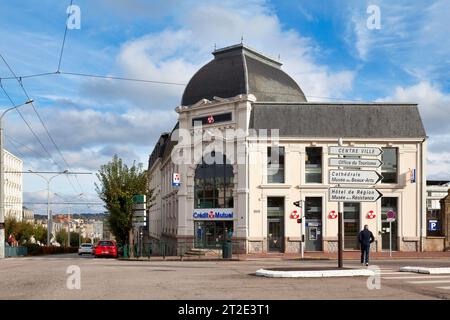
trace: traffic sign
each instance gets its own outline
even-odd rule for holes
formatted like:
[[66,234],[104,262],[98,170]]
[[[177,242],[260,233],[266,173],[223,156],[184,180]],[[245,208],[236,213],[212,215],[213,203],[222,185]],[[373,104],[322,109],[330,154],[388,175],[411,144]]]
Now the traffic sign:
[[330,146],[329,149],[329,154],[336,155],[341,155],[362,156],[378,156],[382,154],[383,152],[381,148],[375,147],[357,147],[345,146],[347,147],[341,146]]
[[139,217],[146,216],[146,211],[144,210],[138,210],[133,212],[133,217]]
[[376,189],[372,188],[373,189],[365,188],[352,188],[330,187],[329,190],[329,201],[334,202],[374,202],[381,198],[382,194]]
[[395,221],[396,214],[393,210],[390,210],[386,213],[387,219],[386,219],[388,222]]
[[431,231],[435,231],[439,230],[439,224],[438,220],[429,220],[428,223],[429,223],[428,226],[428,230]]
[[146,222],[138,222],[134,223],[133,221],[133,227],[146,227],[147,223],[146,225]]
[[134,211],[136,211],[145,210],[146,208],[146,203],[133,203],[132,207]]
[[338,158],[329,158],[329,166],[337,166],[354,168],[361,167],[366,167],[377,168],[379,167],[384,163],[378,159],[364,159]]
[[372,185],[377,183],[384,178],[376,171],[372,170],[329,170],[329,183],[344,184],[365,184]]
[[132,200],[134,204],[141,203],[146,203],[146,195],[134,195],[132,199]]

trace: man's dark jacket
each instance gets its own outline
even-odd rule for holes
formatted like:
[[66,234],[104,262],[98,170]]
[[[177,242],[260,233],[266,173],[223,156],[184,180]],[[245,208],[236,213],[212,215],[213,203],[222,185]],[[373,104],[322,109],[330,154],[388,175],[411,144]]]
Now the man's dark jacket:
[[372,232],[370,230],[366,229],[365,229],[360,232],[358,237],[360,244],[365,245],[370,245],[375,239]]

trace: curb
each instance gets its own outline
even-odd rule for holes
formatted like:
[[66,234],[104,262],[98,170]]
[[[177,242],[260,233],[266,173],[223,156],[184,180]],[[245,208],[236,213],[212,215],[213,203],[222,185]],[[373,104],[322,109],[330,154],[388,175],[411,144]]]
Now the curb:
[[411,272],[425,274],[450,274],[450,268],[444,268],[446,267],[438,268],[420,267],[404,266],[406,267],[401,267],[400,270],[402,272]]
[[363,269],[339,270],[330,270],[308,271],[275,271],[262,269],[256,270],[256,276],[260,276],[272,278],[314,278],[337,277],[342,277],[365,276],[374,276],[375,272],[371,270]]

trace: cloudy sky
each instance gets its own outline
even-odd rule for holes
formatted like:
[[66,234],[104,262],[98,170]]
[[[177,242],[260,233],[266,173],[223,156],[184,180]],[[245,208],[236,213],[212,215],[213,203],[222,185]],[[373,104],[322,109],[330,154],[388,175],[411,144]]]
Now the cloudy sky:
[[[72,171],[95,172],[116,153],[130,163],[134,160],[147,164],[148,156],[160,132],[171,130],[176,120],[175,107],[179,105],[184,86],[196,70],[210,60],[213,49],[240,43],[242,36],[244,43],[273,57],[280,57],[284,68],[300,85],[310,101],[330,101],[349,100],[418,102],[429,137],[428,179],[450,179],[450,46],[449,1],[368,1],[317,1],[309,0],[275,1],[253,0],[248,1],[104,0],[93,1],[73,0],[81,8],[81,29],[68,30],[60,71],[67,72],[118,76],[177,83],[172,85],[130,82],[63,75],[52,75],[21,79],[26,91],[35,101],[34,105],[64,159],[50,139],[32,106],[21,107],[22,113],[35,135],[19,115],[10,113],[5,120],[5,144],[7,149],[23,158],[25,170],[57,170],[69,167]],[[66,10],[71,0],[10,1],[0,0],[0,52],[18,76],[57,71],[67,15]],[[74,200],[82,192],[81,199],[96,202],[94,187],[95,174],[75,178],[57,177],[52,184],[53,201]],[[26,173],[24,180],[25,200],[29,202],[45,201],[46,186],[42,178]],[[27,98],[15,79],[2,79],[2,85],[15,104],[23,103]],[[378,5],[381,15],[381,29],[368,29],[368,5]],[[7,67],[0,59],[0,78],[12,77]],[[101,212],[102,206],[84,206],[74,210]],[[0,90],[0,106],[11,105],[6,96]],[[30,206],[43,213],[46,206]]]

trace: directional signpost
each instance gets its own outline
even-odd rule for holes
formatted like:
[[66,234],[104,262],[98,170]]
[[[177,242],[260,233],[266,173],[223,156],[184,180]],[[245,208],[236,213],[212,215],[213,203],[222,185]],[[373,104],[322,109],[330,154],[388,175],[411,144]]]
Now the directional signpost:
[[329,170],[329,183],[346,184],[369,184],[367,185],[376,184],[384,178],[377,171],[371,170],[373,171],[363,170]]
[[[137,228],[139,233],[138,232],[139,250],[140,254],[142,254],[142,228],[147,226],[146,203],[146,195],[134,195],[133,198],[133,213],[132,222],[133,228]],[[133,250],[130,250],[130,257],[134,256]],[[131,236],[130,241],[131,243]]]
[[377,189],[361,188],[350,188],[334,187],[330,187],[329,190],[329,201],[340,202],[374,202],[383,196]]
[[356,159],[350,158],[329,158],[329,166],[338,166],[350,168],[357,168],[364,167],[377,168],[379,167],[384,163],[378,159],[360,159],[354,158]]
[[[337,166],[339,169],[330,169],[328,180],[329,184],[336,184],[337,186],[329,188],[329,201],[338,202],[338,267],[342,269],[343,265],[342,253],[343,251],[343,238],[342,234],[343,224],[343,213],[342,202],[373,202],[378,200],[382,195],[377,189],[370,187],[380,182],[383,178],[376,170],[360,170],[361,167],[377,168],[381,166],[382,162],[376,158],[344,158],[341,156],[364,157],[377,157],[383,153],[382,149],[377,147],[362,147],[342,146],[342,137],[339,140],[339,146],[330,146],[328,152],[331,155],[337,155],[339,158],[329,158],[329,166]],[[342,185],[353,185],[354,187],[340,186]]]

